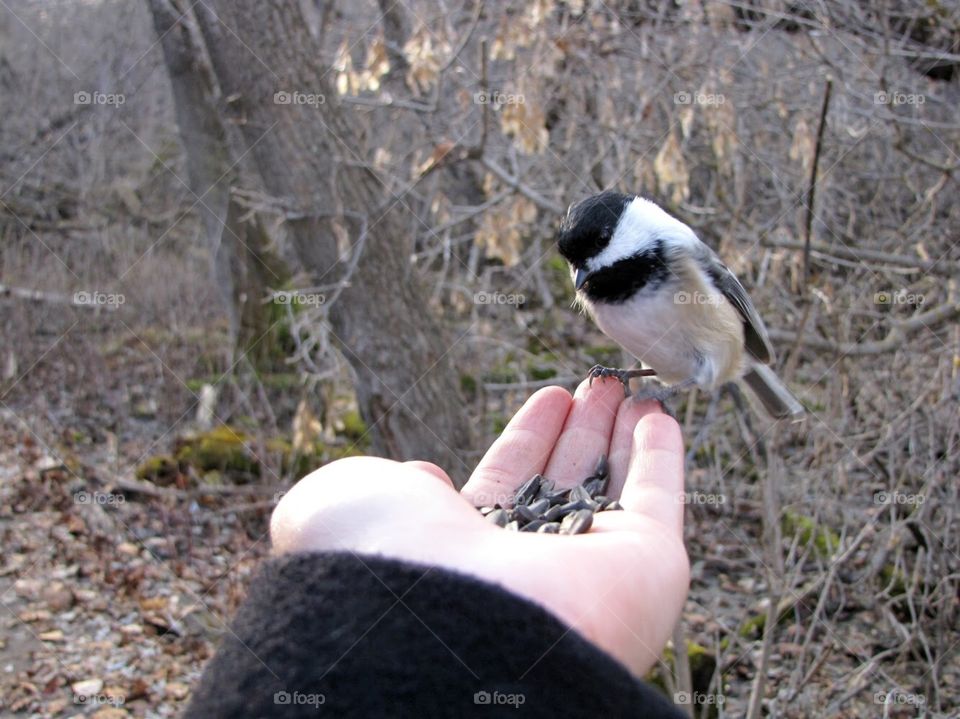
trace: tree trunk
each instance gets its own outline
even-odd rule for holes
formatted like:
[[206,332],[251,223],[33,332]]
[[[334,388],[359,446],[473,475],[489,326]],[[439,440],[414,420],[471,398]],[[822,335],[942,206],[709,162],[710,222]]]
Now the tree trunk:
[[278,258],[268,249],[269,237],[259,218],[255,216],[245,221],[239,219],[247,213],[233,199],[230,188],[237,184],[242,169],[232,156],[228,133],[218,113],[216,83],[188,4],[174,0],[149,0],[155,29],[160,40],[170,80],[179,132],[186,156],[189,186],[200,218],[203,235],[211,250],[212,275],[230,322],[231,349],[248,356],[255,366],[265,369],[270,367],[274,348],[269,333],[272,316],[262,301],[271,286],[280,287],[288,276]]
[[[419,280],[409,260],[413,240],[403,230],[402,204],[388,195],[371,170],[348,109],[341,106],[319,62],[320,52],[297,0],[266,3],[251,0],[222,1],[194,8],[220,89],[228,100],[224,122],[238,126],[267,191],[287,207],[289,236],[301,262],[316,284],[349,283],[329,310],[331,334],[356,374],[356,392],[361,411],[371,430],[374,452],[398,459],[427,459],[438,463],[462,481],[468,470],[460,455],[470,444],[469,424],[462,412],[456,372],[449,353],[456,346],[427,308]],[[337,227],[347,228],[351,247],[338,248]],[[362,250],[354,271],[347,277],[351,254]],[[275,101],[275,93],[287,93],[288,104]]]

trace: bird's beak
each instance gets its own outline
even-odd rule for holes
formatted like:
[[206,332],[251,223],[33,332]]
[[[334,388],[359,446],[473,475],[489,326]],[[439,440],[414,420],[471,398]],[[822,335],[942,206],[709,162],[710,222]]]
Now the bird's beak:
[[575,274],[574,280],[575,288],[578,291],[588,282],[589,276],[588,272],[582,269],[578,269]]

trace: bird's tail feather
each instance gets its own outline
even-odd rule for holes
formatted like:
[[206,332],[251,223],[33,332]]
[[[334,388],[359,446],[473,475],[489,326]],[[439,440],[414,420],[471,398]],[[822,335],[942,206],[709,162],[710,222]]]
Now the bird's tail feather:
[[790,418],[797,418],[805,413],[804,407],[783,383],[770,367],[755,363],[743,377],[745,383],[770,415],[777,419]]

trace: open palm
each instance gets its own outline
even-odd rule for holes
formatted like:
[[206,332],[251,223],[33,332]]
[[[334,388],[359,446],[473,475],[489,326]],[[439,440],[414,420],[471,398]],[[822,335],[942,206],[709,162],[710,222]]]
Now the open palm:
[[[497,584],[546,608],[641,677],[654,664],[681,611],[689,582],[689,565],[682,538],[683,449],[677,422],[660,411],[658,403],[624,400],[620,382],[582,383],[573,397],[561,387],[541,389],[524,404],[486,454],[460,494],[442,469],[425,462],[396,462],[367,456],[337,461],[309,475],[288,492],[274,513],[271,529],[275,552],[350,551],[360,556],[376,554],[465,573]],[[588,534],[569,536],[508,532],[485,521],[473,507],[507,501],[521,483],[540,472],[562,488],[576,485],[589,475],[601,454],[607,453],[610,464],[609,496],[617,497],[626,511],[598,513]]]

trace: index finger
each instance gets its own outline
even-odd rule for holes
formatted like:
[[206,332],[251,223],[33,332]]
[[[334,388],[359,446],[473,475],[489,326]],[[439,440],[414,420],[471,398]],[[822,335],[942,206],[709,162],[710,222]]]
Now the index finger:
[[567,418],[545,471],[545,476],[554,481],[558,487],[567,488],[580,484],[590,475],[601,455],[608,453],[613,428],[620,404],[624,402],[624,393],[620,381],[602,381],[591,383],[585,379],[577,389]]
[[561,387],[552,386],[540,390],[528,399],[487,451],[461,493],[467,499],[477,505],[505,504],[510,501],[519,485],[535,474],[542,473],[564,424],[572,401],[571,394]]
[[620,502],[625,509],[638,513],[658,522],[670,530],[675,531],[682,541],[684,506],[682,499],[684,488],[684,455],[682,438],[679,426],[673,418],[663,413],[652,413],[642,417],[633,431],[633,452]]

